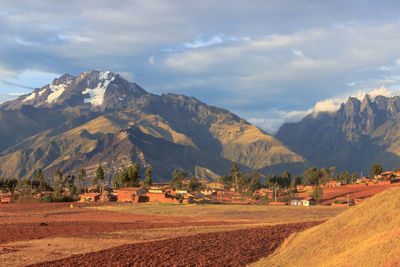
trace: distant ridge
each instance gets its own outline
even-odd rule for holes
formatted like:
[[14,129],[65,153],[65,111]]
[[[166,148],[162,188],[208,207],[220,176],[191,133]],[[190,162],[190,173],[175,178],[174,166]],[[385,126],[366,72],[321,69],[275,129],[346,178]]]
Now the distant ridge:
[[201,166],[215,177],[222,174],[227,174],[232,164],[237,163],[243,171],[247,172],[283,166],[289,170],[294,166],[305,166],[304,158],[293,152],[279,141],[227,110],[207,105],[192,97],[172,94],[160,95],[150,94],[138,85],[127,81],[120,76],[109,71],[91,71],[77,76],[66,74],[41,88],[36,89],[31,93],[0,105],[0,176],[24,178],[31,178],[36,168],[42,168],[46,177],[52,181],[56,167],[69,174],[74,174],[81,168],[86,168],[89,178],[95,176],[95,170],[100,162],[104,166],[108,182],[118,171],[138,161],[143,170],[152,166],[155,181],[169,181],[174,168],[185,170],[190,174],[195,172],[196,166]]
[[386,169],[392,169],[400,166],[400,96],[391,97],[379,96],[372,98],[367,94],[362,101],[353,97],[349,97],[346,103],[342,104],[336,112],[321,112],[310,114],[298,123],[285,123],[275,136],[292,150],[306,158],[311,164],[320,167],[336,166],[339,171],[347,170],[354,172],[368,174],[372,165],[378,162]]

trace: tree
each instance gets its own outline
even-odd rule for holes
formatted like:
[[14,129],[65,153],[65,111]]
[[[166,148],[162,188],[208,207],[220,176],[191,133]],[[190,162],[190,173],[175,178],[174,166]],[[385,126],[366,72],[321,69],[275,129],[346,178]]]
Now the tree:
[[291,175],[286,169],[281,175],[279,180],[278,181],[281,187],[288,188],[290,184],[291,179]]
[[172,178],[171,181],[171,187],[176,190],[177,189],[182,189],[183,187],[183,180],[187,178],[187,173],[183,171],[178,171],[176,168],[173,172]]
[[62,195],[64,191],[65,183],[66,182],[63,176],[63,174],[57,167],[55,171],[56,178],[54,182],[54,194],[55,198],[60,198]]
[[87,174],[86,175],[86,170],[82,168],[83,169],[80,169],[78,176],[78,180],[79,180],[81,184],[81,188],[85,187],[84,186],[84,184],[85,178]]
[[341,183],[345,184],[349,184],[351,180],[351,178],[348,171],[346,170],[342,172],[340,176],[340,179]]
[[18,180],[17,186],[22,190],[22,194],[26,195],[32,192],[32,183],[27,177],[26,179],[22,179]]
[[373,165],[371,169],[373,174],[376,176],[380,175],[382,173],[383,169],[381,165],[377,162],[376,161],[375,165]]
[[0,187],[1,191],[5,190],[6,188],[6,182],[4,178],[0,178]]
[[297,185],[303,184],[302,183],[302,177],[300,176],[295,176],[291,181],[290,187],[289,190],[291,194],[292,192],[292,194],[297,192]]
[[304,171],[303,175],[305,179],[307,185],[308,184],[312,184],[316,185],[320,184],[321,172],[318,168],[314,167],[312,167],[305,171]]
[[45,190],[49,187],[44,178],[44,176],[41,169],[37,169],[35,174],[32,180],[34,181],[31,181],[35,183],[41,193],[43,191]]
[[318,185],[310,195],[310,197],[317,201],[317,203],[320,203],[322,198],[323,193],[323,189],[319,186]]
[[[118,188],[133,187],[137,187],[139,186],[140,178],[140,168],[138,163],[135,163],[135,164],[124,169],[113,178],[112,181],[113,186],[118,189]],[[149,173],[150,175],[150,181],[151,179],[151,173]]]
[[276,174],[274,172],[273,174],[269,174],[266,181],[265,182],[265,186],[269,188],[267,189],[271,189],[272,187],[276,187],[278,183],[278,178]]
[[351,183],[355,183],[358,176],[356,172],[354,172],[350,175],[351,181]]
[[11,194],[13,194],[18,183],[18,180],[15,178],[7,178],[9,179],[5,179],[5,185],[8,190]]
[[232,177],[227,175],[223,175],[218,178],[218,183],[220,183],[225,188],[229,188],[231,185],[232,181]]
[[103,186],[104,176],[104,170],[100,162],[96,171],[96,176],[93,181],[93,185],[97,185],[97,186],[101,187]]
[[145,178],[143,182],[143,185],[147,188],[149,188],[152,184],[152,168],[150,167],[146,169],[145,174]]
[[334,179],[332,178],[335,177],[335,172],[337,169],[337,167],[336,166],[332,166],[329,168],[329,172],[330,180]]
[[129,167],[128,170],[128,175],[130,183],[129,187],[130,186],[134,186],[135,187],[139,186],[140,178],[140,167],[138,162],[135,162],[134,165]]
[[77,191],[77,189],[74,182],[75,180],[75,176],[73,175],[68,175],[66,178],[65,184],[66,182],[66,187],[67,187],[70,194],[72,196],[76,195]]
[[193,175],[189,182],[188,186],[188,190],[191,192],[196,191],[200,184],[198,179],[194,176]]
[[259,189],[261,188],[261,182],[260,184],[261,176],[259,173],[254,172],[250,174],[250,179],[247,188],[249,193],[253,193]]
[[236,189],[237,192],[239,188],[238,189],[239,185],[238,186],[239,166],[238,168],[237,164],[233,164],[230,170],[230,174],[232,178],[232,179],[235,183]]
[[248,175],[244,175],[240,172],[238,172],[237,175],[237,192],[241,192],[246,188],[247,188],[250,181],[250,177],[249,179]]

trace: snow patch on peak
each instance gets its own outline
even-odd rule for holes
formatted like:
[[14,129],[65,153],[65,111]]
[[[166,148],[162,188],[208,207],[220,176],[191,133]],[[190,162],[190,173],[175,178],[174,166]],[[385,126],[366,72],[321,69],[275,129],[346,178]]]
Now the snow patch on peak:
[[42,90],[38,92],[39,96],[40,96],[48,89],[46,88],[42,89]]
[[103,80],[104,81],[113,79],[112,78],[113,74],[109,71],[103,71],[105,72],[100,72],[99,75],[99,80]]
[[57,100],[65,90],[68,84],[63,84],[55,85],[51,84],[50,87],[51,92],[48,96],[46,101],[47,103],[51,103]]
[[29,95],[23,100],[21,101],[24,102],[25,102],[35,99],[36,96],[36,92],[34,92]]
[[99,81],[96,87],[92,89],[88,88],[84,91],[83,90],[82,94],[89,94],[90,97],[85,99],[84,100],[85,103],[90,103],[94,106],[98,105],[102,105],[104,100],[104,95],[108,86],[115,78],[111,72],[109,71],[104,71],[106,72],[101,72],[99,75]]

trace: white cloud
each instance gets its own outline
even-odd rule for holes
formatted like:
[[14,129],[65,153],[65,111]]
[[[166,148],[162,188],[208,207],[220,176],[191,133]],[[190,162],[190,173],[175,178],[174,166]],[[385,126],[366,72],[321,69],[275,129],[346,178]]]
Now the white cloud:
[[396,93],[393,91],[389,90],[383,86],[379,87],[379,88],[366,91],[358,91],[352,94],[346,95],[341,96],[323,100],[316,103],[314,107],[312,108],[312,112],[334,112],[338,110],[341,104],[346,102],[349,96],[354,97],[360,100],[361,101],[364,99],[367,94],[373,99],[377,96],[381,95],[383,96],[390,97],[395,95]]
[[332,99],[327,99],[317,102],[313,108],[312,111],[317,113],[320,112],[333,112],[337,111],[340,106],[346,99],[347,98],[330,98]]
[[300,50],[292,49],[292,53],[297,56],[301,57],[304,56],[303,52]]
[[117,72],[120,76],[128,81],[133,82],[135,78],[135,75],[133,73],[129,72],[124,72],[118,71],[120,72]]
[[194,42],[190,43],[188,42],[183,45],[187,48],[199,48],[211,46],[213,45],[222,43],[224,35],[223,34],[219,34],[214,36],[208,40],[204,41],[201,37],[195,40]]
[[13,92],[11,93],[7,93],[8,96],[18,96],[23,95],[26,93],[18,92]]
[[373,100],[380,95],[388,97],[394,96],[397,92],[388,89],[381,85],[381,87],[367,91],[359,91],[354,94],[345,96],[335,97],[319,101],[311,108],[306,110],[294,110],[290,111],[278,110],[269,110],[264,113],[270,115],[270,118],[249,118],[248,121],[253,124],[257,126],[271,134],[275,134],[279,129],[280,126],[285,123],[296,122],[300,121],[306,116],[312,114],[316,115],[320,112],[336,112],[340,108],[341,104],[346,102],[349,96],[354,97],[362,101],[368,93],[372,100]]
[[153,57],[155,56],[150,56],[152,57],[149,57],[148,61],[149,65],[154,65],[155,58]]
[[248,119],[249,122],[259,127],[265,131],[270,134],[274,134],[278,131],[280,126],[285,123],[293,122],[297,122],[304,118],[304,117],[312,112],[312,108],[308,110],[294,110],[290,111],[276,110],[269,110],[265,113],[275,117],[269,118],[252,118]]

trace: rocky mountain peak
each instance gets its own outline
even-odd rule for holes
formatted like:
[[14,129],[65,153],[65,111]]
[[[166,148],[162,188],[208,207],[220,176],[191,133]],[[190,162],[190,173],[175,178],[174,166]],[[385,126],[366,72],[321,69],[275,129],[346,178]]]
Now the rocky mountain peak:
[[347,117],[355,116],[358,112],[359,112],[361,103],[357,98],[353,97],[349,97],[346,103],[345,102],[344,110]]
[[77,77],[69,74],[65,74],[61,76],[60,77],[53,80],[52,85],[69,84]]
[[45,86],[39,89],[35,89],[31,94],[21,96],[17,99],[3,104],[0,109],[16,109],[20,108],[24,105],[30,105],[36,107],[69,106],[85,106],[105,108],[114,108],[120,106],[124,106],[133,100],[147,93],[147,92],[134,83],[129,82],[121,77],[121,76],[110,71],[93,71],[89,73],[84,72],[78,76],[74,76],[69,74],[65,74],[60,77],[53,80],[51,84]]
[[370,98],[371,97],[367,94],[366,94],[361,104],[360,111],[360,112],[364,112],[368,114],[369,115],[373,115],[374,113],[374,105]]

